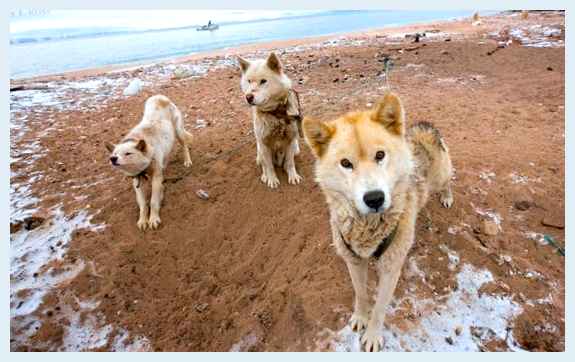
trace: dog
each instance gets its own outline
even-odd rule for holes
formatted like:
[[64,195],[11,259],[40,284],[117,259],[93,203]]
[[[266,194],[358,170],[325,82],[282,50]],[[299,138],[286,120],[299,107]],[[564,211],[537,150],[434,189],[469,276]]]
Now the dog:
[[[188,147],[192,141],[192,135],[184,129],[184,122],[180,111],[168,98],[162,95],[156,95],[147,99],[142,120],[124,138],[119,144],[115,145],[107,142],[106,147],[111,154],[109,158],[112,166],[133,179],[133,186],[139,208],[139,218],[136,226],[143,231],[147,229],[157,229],[161,222],[160,215],[160,208],[163,197],[163,172],[169,161],[169,157],[176,138],[182,147],[185,167],[190,167],[192,163]],[[152,188],[149,215],[148,219],[148,207],[145,194],[141,186],[143,180],[145,180],[150,176]]]
[[298,174],[295,165],[295,156],[300,153],[299,144],[299,137],[301,125],[301,109],[297,93],[293,90],[291,82],[283,70],[282,64],[276,54],[272,52],[267,58],[249,61],[238,56],[238,60],[241,71],[241,88],[246,100],[251,107],[257,152],[256,157],[256,164],[262,168],[261,181],[271,188],[279,187],[280,182],[276,174],[274,166],[283,167],[288,176],[288,183],[293,184],[299,184],[303,178]]
[[[371,110],[348,113],[332,121],[325,122],[307,117],[303,119],[303,131],[305,139],[316,159],[315,170],[316,181],[324,193],[329,208],[332,237],[337,253],[344,259],[350,274],[355,293],[354,310],[350,322],[352,329],[358,331],[365,330],[361,338],[361,343],[365,351],[380,351],[384,343],[379,332],[382,328],[386,307],[391,299],[407,255],[414,241],[415,225],[418,212],[426,203],[431,194],[439,193],[441,204],[447,208],[452,207],[453,199],[450,182],[453,171],[448,149],[438,130],[429,123],[423,122],[406,129],[404,109],[399,97],[388,91]],[[379,279],[375,304],[372,309],[367,291],[368,263],[375,258]]]

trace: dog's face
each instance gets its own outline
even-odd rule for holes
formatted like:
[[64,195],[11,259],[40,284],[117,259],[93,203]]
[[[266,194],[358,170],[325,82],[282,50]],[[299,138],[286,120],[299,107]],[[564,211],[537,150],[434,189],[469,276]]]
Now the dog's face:
[[116,168],[122,171],[129,176],[135,176],[139,174],[149,167],[151,160],[146,154],[146,142],[143,140],[128,140],[117,145],[115,145],[107,142],[106,147],[111,154],[109,159],[112,165]]
[[404,113],[401,102],[397,96],[388,93],[372,110],[347,114],[330,122],[323,122],[305,117],[303,124],[303,129],[306,140],[316,157],[316,180],[325,191],[344,197],[360,214],[381,213],[390,208],[397,182],[411,173],[412,164],[409,146],[405,138]]
[[241,80],[241,88],[247,102],[251,105],[263,108],[275,107],[281,99],[285,98],[291,86],[290,80],[283,72],[281,63],[275,53],[271,53],[266,59],[262,59],[250,61],[238,57],[240,68],[242,73]]

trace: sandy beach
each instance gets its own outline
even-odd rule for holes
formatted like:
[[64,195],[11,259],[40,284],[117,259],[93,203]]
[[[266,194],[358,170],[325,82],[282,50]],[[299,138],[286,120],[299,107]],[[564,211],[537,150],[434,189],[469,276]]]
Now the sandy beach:
[[[565,257],[558,252],[564,246],[565,90],[565,20],[563,12],[530,12],[526,19],[516,12],[481,18],[481,24],[474,26],[469,18],[339,35],[257,44],[147,64],[122,65],[78,71],[11,82],[11,143],[11,351],[332,351],[359,351],[359,337],[346,324],[352,312],[353,291],[344,262],[332,250],[327,207],[313,176],[313,157],[304,143],[297,164],[304,183],[290,186],[282,173],[280,188],[272,191],[260,182],[249,108],[241,94],[235,56],[262,57],[272,49],[279,54],[301,97],[304,114],[327,120],[348,111],[368,108],[385,92],[384,58],[394,62],[388,82],[404,102],[409,122],[431,121],[440,129],[449,146],[455,169],[453,209],[444,210],[434,198],[418,217],[416,239],[386,317],[384,351],[565,351]],[[160,92],[176,102],[195,141],[192,150],[193,168],[186,170],[176,149],[168,168],[161,229],[143,233],[135,227],[138,212],[130,181],[111,168],[104,143],[118,141],[140,119],[145,99]],[[137,77],[144,87],[137,96],[123,96],[123,89]],[[417,43],[409,34],[425,33]],[[209,195],[207,201],[197,196],[201,189]]]

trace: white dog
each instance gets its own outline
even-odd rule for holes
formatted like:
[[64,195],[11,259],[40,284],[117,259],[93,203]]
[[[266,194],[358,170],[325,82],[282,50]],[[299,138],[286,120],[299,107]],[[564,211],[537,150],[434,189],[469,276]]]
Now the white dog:
[[[133,128],[119,144],[115,145],[107,143],[106,147],[111,153],[110,160],[113,166],[132,178],[140,213],[137,225],[142,231],[147,228],[156,229],[161,222],[159,213],[163,195],[163,170],[167,165],[176,137],[182,146],[185,166],[189,168],[192,164],[188,147],[191,143],[192,135],[185,130],[181,114],[177,107],[166,97],[162,95],[157,95],[149,98],[146,102],[143,118],[137,126]],[[143,179],[147,179],[148,175],[151,175],[152,190],[149,219],[148,218],[148,206],[141,185]]]
[[253,120],[257,149],[256,163],[262,167],[261,180],[271,188],[276,188],[280,184],[273,165],[283,167],[288,176],[289,184],[300,184],[302,177],[296,172],[294,156],[299,153],[299,131],[301,120],[301,114],[298,96],[292,88],[291,81],[283,71],[280,59],[272,52],[266,59],[249,61],[242,58],[238,58],[242,74],[241,79],[241,88],[247,101],[252,107]]

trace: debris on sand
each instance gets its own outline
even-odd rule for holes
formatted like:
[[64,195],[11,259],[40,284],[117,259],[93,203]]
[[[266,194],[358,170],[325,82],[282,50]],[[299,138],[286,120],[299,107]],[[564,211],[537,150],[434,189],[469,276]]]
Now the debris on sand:
[[529,201],[525,200],[520,200],[522,201],[517,201],[513,203],[514,208],[521,211],[525,211],[529,209],[532,205],[533,203]]
[[202,119],[197,119],[196,121],[196,125],[193,127],[196,129],[200,129],[205,128],[208,124],[209,123]]
[[565,225],[564,224],[564,220],[562,220],[558,218],[554,218],[550,216],[546,216],[541,220],[541,224],[544,226],[550,227],[558,229],[564,229]]
[[544,240],[550,245],[556,248],[558,253],[563,256],[565,256],[565,250],[559,245],[557,243],[552,236],[545,234],[544,236]]
[[196,193],[196,194],[199,198],[203,200],[208,200],[209,198],[209,193],[201,189],[199,189]]
[[29,231],[34,229],[41,225],[45,220],[45,218],[41,216],[34,215],[23,218],[23,220],[12,222],[10,224],[10,234],[20,231],[23,226],[24,229]]
[[494,236],[498,234],[499,232],[499,227],[497,223],[496,223],[492,220],[483,220],[482,225],[482,229],[483,234],[490,236]]

